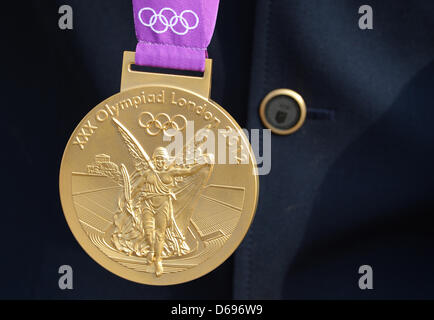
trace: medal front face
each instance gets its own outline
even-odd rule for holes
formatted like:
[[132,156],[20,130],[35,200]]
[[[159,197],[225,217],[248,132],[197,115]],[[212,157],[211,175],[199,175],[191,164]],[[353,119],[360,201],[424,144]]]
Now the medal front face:
[[[240,127],[224,109],[200,95],[176,86],[146,85],[122,91],[98,105],[82,120],[73,133],[63,155],[60,173],[60,191],[62,204],[68,224],[78,242],[91,257],[105,268],[121,277],[140,283],[155,285],[165,285],[181,283],[200,277],[216,268],[232,254],[244,237],[252,221],[257,204],[258,188],[255,159],[248,141]],[[176,137],[184,139],[181,148],[171,148]],[[222,132],[238,134],[226,141]],[[204,132],[210,133],[216,139],[214,144]]]

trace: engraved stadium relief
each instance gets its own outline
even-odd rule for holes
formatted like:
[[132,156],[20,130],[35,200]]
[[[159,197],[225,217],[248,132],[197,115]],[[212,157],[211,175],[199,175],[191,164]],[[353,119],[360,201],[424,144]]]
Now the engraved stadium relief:
[[[193,139],[184,146],[182,153],[171,157],[164,146],[159,146],[151,150],[146,150],[127,128],[117,118],[112,118],[113,125],[125,147],[125,154],[130,154],[129,162],[115,164],[108,149],[104,154],[93,155],[83,172],[72,172],[73,199],[79,220],[84,230],[95,245],[110,258],[128,268],[161,276],[165,273],[179,272],[194,267],[212,256],[228,239],[238,223],[244,203],[245,188],[237,186],[209,184],[214,171],[214,154],[202,151],[200,141]],[[186,119],[182,114],[172,117],[160,114],[155,117],[148,111],[139,122],[145,133],[146,139],[152,139],[166,130],[168,126],[181,131],[185,129],[185,125],[177,125],[170,122],[176,118],[184,123]],[[193,150],[195,157],[191,164],[179,164],[175,160],[180,157],[184,159]],[[154,123],[156,118],[165,119]],[[73,186],[81,186],[79,190]]]

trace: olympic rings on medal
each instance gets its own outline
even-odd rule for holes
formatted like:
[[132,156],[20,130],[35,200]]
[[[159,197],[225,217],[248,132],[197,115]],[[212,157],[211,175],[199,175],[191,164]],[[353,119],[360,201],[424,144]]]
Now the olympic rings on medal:
[[[149,112],[142,112],[139,117],[139,125],[143,128],[145,128],[147,133],[152,136],[156,136],[162,131],[169,136],[174,136],[176,134],[171,134],[167,132],[169,129],[173,129],[177,132],[178,131],[183,131],[186,127],[187,123],[187,119],[183,116],[179,114],[176,115],[171,118],[165,113],[160,113],[155,116]],[[182,125],[180,127],[180,120]]]
[[[197,28],[199,21],[199,17],[194,11],[190,10],[185,10],[178,16],[176,12],[172,9],[167,7],[160,10],[158,14],[154,9],[147,7],[141,9],[138,13],[138,17],[140,21],[144,26],[149,27],[156,33],[160,34],[166,32],[170,28],[175,34],[179,35],[183,35],[187,34],[191,30]],[[146,23],[142,17],[142,13],[147,11],[152,13],[152,15]],[[191,25],[185,16],[189,17],[187,15],[192,15],[195,20],[195,24]],[[158,23],[165,27],[159,30],[154,26]],[[178,31],[180,27],[174,28],[180,24],[183,27],[184,31]]]

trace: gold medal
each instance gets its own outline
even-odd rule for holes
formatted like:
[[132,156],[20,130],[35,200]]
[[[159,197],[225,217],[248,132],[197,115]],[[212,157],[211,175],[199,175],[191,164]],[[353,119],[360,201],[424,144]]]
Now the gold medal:
[[[210,99],[212,61],[208,59],[203,77],[193,77],[132,71],[131,66],[135,61],[133,52],[125,52],[120,93],[114,95],[92,109],[75,129],[65,149],[60,170],[60,194],[65,217],[74,236],[86,252],[103,267],[123,278],[144,284],[157,285],[177,284],[201,277],[219,266],[234,252],[246,234],[254,216],[258,197],[258,181],[255,158],[247,138],[237,123],[225,110]],[[184,139],[183,147],[170,150],[176,135]],[[203,131],[212,133],[216,143],[210,143],[209,136],[203,137]],[[224,133],[236,133],[227,140]]]

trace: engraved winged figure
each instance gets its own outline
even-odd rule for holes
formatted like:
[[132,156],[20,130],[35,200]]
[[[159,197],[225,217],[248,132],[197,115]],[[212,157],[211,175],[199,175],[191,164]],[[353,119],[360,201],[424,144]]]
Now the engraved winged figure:
[[[111,239],[117,250],[126,254],[144,257],[147,264],[155,264],[155,276],[161,276],[163,272],[163,259],[188,254],[191,250],[185,236],[195,204],[205,184],[213,171],[213,154],[201,154],[202,161],[193,161],[188,165],[179,165],[170,159],[167,149],[163,147],[156,147],[151,158],[133,135],[117,119],[113,118],[114,123],[118,130],[133,160],[135,169],[133,173],[129,174],[125,165],[121,164],[121,170],[123,181],[123,192],[119,199],[119,209],[114,218],[114,227]],[[175,158],[185,156],[189,146],[195,148],[195,142],[189,142],[184,148],[183,155],[176,155]]]

